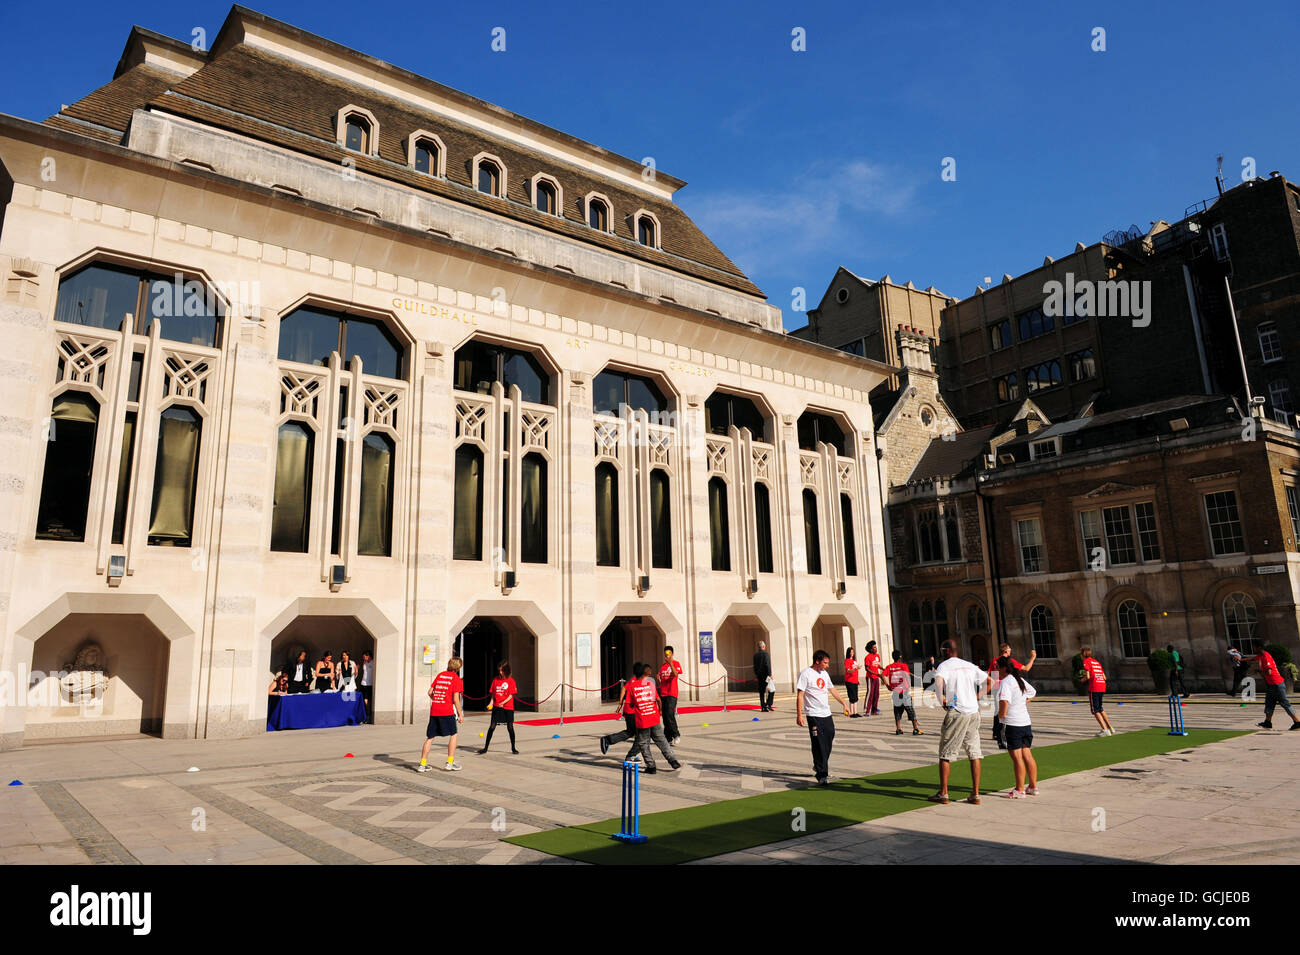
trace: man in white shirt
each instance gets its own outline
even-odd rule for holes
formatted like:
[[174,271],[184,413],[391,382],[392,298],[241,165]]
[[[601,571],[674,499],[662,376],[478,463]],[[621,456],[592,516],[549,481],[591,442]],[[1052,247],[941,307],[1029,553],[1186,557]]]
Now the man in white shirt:
[[797,692],[796,703],[797,725],[809,728],[815,775],[817,783],[824,786],[829,784],[829,758],[835,733],[834,725],[827,696],[833,696],[841,706],[845,715],[849,714],[848,704],[835,688],[828,672],[831,657],[826,651],[818,650],[814,654],[812,666],[801,672],[796,685]]
[[979,701],[987,681],[987,674],[975,665],[958,657],[958,649],[955,641],[947,640],[940,646],[944,660],[936,669],[935,691],[945,711],[939,746],[940,774],[940,790],[929,800],[943,804],[949,803],[948,787],[952,759],[970,758],[973,793],[965,801],[974,805],[980,805],[979,787],[982,753],[979,737]]

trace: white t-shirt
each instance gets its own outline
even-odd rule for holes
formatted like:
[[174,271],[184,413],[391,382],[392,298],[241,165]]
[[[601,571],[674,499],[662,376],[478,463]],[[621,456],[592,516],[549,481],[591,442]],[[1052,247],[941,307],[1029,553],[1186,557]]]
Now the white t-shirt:
[[303,682],[305,678],[304,675],[304,664],[300,662],[295,665],[295,671],[294,682]]
[[1005,700],[1008,704],[1006,716],[1001,719],[1004,725],[1020,727],[1030,726],[1031,722],[1026,703],[1036,696],[1036,689],[1026,680],[1024,692],[1021,690],[1015,678],[1009,676],[1001,681],[997,694],[997,698],[999,705]]
[[361,673],[361,686],[373,686],[373,676],[374,662],[373,661],[363,661]]
[[828,671],[818,671],[810,667],[802,671],[798,679],[796,689],[804,692],[804,713],[810,717],[829,717],[831,713],[828,700],[829,691],[833,684]]
[[987,679],[987,673],[969,662],[956,657],[950,657],[936,667],[937,678],[944,680],[944,692],[948,705],[963,714],[974,714],[979,712],[978,693]]

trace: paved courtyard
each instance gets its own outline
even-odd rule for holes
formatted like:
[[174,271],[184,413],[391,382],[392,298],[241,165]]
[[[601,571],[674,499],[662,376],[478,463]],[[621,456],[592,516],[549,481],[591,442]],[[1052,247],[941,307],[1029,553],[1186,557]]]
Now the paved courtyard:
[[[279,733],[245,740],[174,741],[145,738],[37,745],[0,755],[0,782],[23,781],[0,792],[0,863],[118,864],[568,863],[561,859],[499,841],[502,837],[618,816],[620,792],[618,759],[600,756],[596,737],[622,724],[589,722],[517,728],[521,755],[514,756],[499,732],[489,755],[475,756],[488,717],[471,714],[458,756],[463,772],[414,773],[423,726],[348,727]],[[1294,771],[1300,733],[1265,732],[1049,780],[1040,798],[1015,801],[988,796],[981,805],[928,806],[857,825],[704,860],[701,864],[843,862],[881,864],[971,861],[1236,863],[1300,861],[1300,794]],[[743,711],[683,715],[682,770],[642,780],[642,811],[654,812],[811,784],[811,762],[806,732],[795,725],[791,699],[772,715]],[[895,736],[890,718],[838,719],[831,772],[843,778],[934,764],[941,713],[924,707],[918,711],[925,737]],[[1085,706],[1049,698],[1033,704],[1036,747],[1090,736],[1096,728]],[[1186,708],[1188,727],[1252,729],[1262,708],[1193,699]],[[1167,717],[1164,702],[1107,703],[1116,731],[1160,725]],[[953,783],[966,785],[969,771],[959,763]]]

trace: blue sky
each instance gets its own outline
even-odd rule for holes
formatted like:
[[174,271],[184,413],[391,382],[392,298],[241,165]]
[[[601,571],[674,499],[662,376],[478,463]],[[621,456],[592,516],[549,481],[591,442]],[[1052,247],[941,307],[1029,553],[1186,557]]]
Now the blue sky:
[[[782,309],[791,330],[807,322],[791,305],[796,286],[814,306],[840,264],[871,279],[884,275],[966,297],[985,276],[1020,273],[1117,228],[1180,217],[1187,205],[1214,195],[1215,156],[1221,153],[1229,182],[1240,182],[1243,158],[1253,157],[1259,176],[1275,169],[1300,180],[1300,127],[1295,102],[1300,16],[1294,3],[1252,3],[1248,16],[1223,3],[1142,3],[1109,12],[1059,11],[1049,4],[915,2],[878,9],[859,3],[629,4],[517,3],[416,5],[375,0],[361,5],[259,0],[253,8],[634,158],[653,156],[658,168],[688,181],[676,200]],[[198,26],[214,37],[229,3],[132,2],[108,4],[71,0],[57,8],[62,29],[51,31],[47,6],[10,3],[0,41],[0,111],[40,120],[109,79],[132,22],[187,40]],[[492,29],[506,28],[506,52],[491,50]],[[956,159],[956,181],[940,180],[944,157]],[[793,29],[805,30],[806,51],[792,51]],[[1105,30],[1105,52],[1091,50],[1097,27]]]

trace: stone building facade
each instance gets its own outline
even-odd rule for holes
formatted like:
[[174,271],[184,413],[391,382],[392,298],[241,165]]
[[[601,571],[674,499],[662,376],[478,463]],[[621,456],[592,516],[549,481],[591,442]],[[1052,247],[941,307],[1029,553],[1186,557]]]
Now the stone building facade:
[[[263,733],[269,678],[296,651],[375,652],[375,718],[386,723],[423,722],[429,677],[454,652],[465,658],[467,694],[477,696],[498,659],[511,660],[523,699],[546,709],[596,709],[636,659],[655,660],[669,643],[685,665],[690,700],[747,687],[755,642],[765,639],[785,690],[814,648],[892,641],[870,392],[893,371],[878,362],[782,334],[779,312],[671,201],[682,181],[283,23],[236,6],[208,51],[136,28],[111,82],[42,123],[0,116],[0,318],[6,330],[0,568],[0,670],[11,680],[0,742],[146,731],[170,737],[228,737]],[[108,687],[91,712],[48,691],[56,673],[92,644],[102,652]]]

